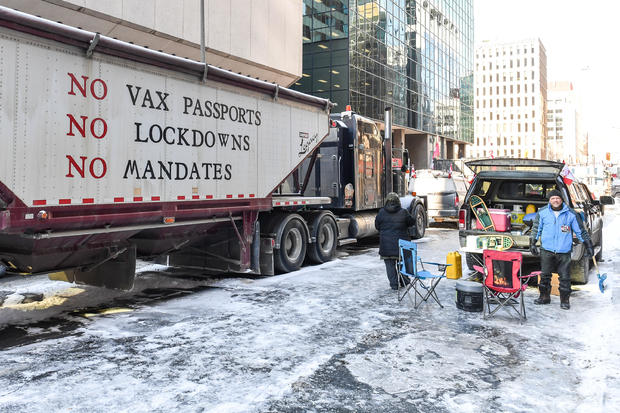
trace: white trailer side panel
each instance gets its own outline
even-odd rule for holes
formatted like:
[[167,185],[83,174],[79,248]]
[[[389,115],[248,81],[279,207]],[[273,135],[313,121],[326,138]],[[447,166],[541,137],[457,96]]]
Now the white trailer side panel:
[[190,76],[96,53],[90,58],[85,58],[84,51],[0,28],[0,180],[27,205],[93,204],[266,197],[318,144],[328,132],[328,114],[322,109],[281,99],[277,101],[258,93],[210,81],[205,84]]

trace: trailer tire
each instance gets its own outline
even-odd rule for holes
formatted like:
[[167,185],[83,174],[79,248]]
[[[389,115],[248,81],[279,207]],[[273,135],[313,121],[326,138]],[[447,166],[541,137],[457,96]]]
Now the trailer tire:
[[315,223],[313,223],[315,242],[309,245],[308,251],[308,257],[311,262],[318,264],[330,261],[334,258],[338,242],[338,233],[337,226],[332,216],[326,214],[318,216]]
[[414,239],[420,239],[425,235],[425,231],[427,219],[426,218],[426,214],[422,205],[418,204],[414,209],[413,217],[415,220],[415,233],[413,236]]
[[301,217],[289,219],[280,233],[280,238],[278,243],[280,247],[274,251],[274,264],[278,272],[283,273],[287,273],[301,269],[306,253],[308,240],[305,225],[302,221]]

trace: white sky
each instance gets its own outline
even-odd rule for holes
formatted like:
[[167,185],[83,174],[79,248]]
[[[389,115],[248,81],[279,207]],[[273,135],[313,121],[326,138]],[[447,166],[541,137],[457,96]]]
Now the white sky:
[[608,151],[615,152],[616,162],[620,161],[620,81],[620,49],[617,44],[620,39],[620,2],[613,0],[591,0],[587,2],[574,0],[474,0],[475,43],[485,40],[498,41],[511,41],[529,38],[540,38],[547,52],[548,66],[548,80],[571,80],[582,97],[584,125],[591,138],[590,152],[599,154]]

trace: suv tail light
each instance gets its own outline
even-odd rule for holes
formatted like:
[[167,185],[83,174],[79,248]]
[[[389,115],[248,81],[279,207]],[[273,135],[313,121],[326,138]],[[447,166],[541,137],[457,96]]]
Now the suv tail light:
[[458,208],[459,206],[459,198],[458,194],[456,194],[455,199],[455,207]]
[[459,225],[459,230],[465,230],[466,228],[465,224],[466,216],[466,210],[464,209],[460,209],[459,212],[459,220],[458,227]]

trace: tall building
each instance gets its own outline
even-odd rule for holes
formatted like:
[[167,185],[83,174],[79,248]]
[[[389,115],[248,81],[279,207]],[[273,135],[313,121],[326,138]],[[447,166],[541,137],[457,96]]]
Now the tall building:
[[330,99],[337,104],[336,111],[343,111],[348,104],[355,112],[378,121],[383,121],[385,107],[393,107],[394,144],[407,147],[417,169],[428,167],[434,157],[459,158],[464,156],[466,144],[473,143],[473,11],[472,0],[304,0],[303,21],[303,75],[293,87],[301,91]]
[[570,164],[581,163],[586,161],[587,153],[582,153],[587,144],[586,140],[580,129],[580,117],[578,107],[577,96],[573,88],[573,84],[568,81],[555,81],[548,83],[547,114],[547,123],[548,133],[546,143],[548,154],[548,159],[562,160]]
[[[302,3],[298,0],[204,0],[206,60],[209,64],[288,87],[301,76],[302,47],[301,43]],[[17,10],[128,42],[199,61],[201,57],[200,46],[200,0],[0,0],[0,4]]]
[[507,43],[498,43],[484,42],[476,46],[475,59],[475,79],[474,83],[475,93],[475,142],[470,148],[469,157],[489,157],[546,158],[545,139],[547,135],[546,121],[547,109],[547,78],[546,51],[539,38]]

